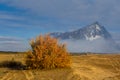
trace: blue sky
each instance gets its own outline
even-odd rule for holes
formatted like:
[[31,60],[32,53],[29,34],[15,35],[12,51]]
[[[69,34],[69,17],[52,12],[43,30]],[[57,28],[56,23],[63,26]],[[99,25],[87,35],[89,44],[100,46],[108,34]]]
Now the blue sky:
[[24,51],[28,49],[29,45],[28,43],[29,39],[34,38],[38,35],[52,32],[61,32],[75,30],[92,23],[96,21],[97,21],[107,29],[113,36],[115,40],[119,43],[120,43],[120,35],[119,37],[120,31],[120,0],[49,0],[51,1],[47,0],[0,0],[0,50],[5,50],[20,51]]

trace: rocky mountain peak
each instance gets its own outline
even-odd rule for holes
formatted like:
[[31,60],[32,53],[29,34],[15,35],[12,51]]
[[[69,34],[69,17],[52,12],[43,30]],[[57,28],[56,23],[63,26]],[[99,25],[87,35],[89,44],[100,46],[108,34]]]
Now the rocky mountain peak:
[[93,24],[89,25],[74,31],[61,33],[57,32],[58,33],[51,33],[52,36],[58,38],[65,40],[66,39],[71,39],[80,40],[78,39],[83,40],[90,40],[91,41],[99,38],[110,39],[112,38],[110,34],[104,27],[105,26],[101,26],[98,22],[94,22]]

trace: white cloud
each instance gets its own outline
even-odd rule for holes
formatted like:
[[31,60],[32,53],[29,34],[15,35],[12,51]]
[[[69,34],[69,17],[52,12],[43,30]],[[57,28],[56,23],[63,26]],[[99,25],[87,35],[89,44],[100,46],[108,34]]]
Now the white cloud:
[[118,32],[112,32],[111,34],[113,38],[120,47],[120,33]]
[[120,21],[119,15],[120,13],[120,8],[119,10],[120,4],[119,6],[120,1],[118,0],[90,0],[92,1],[88,0],[50,0],[52,1],[46,0],[1,0],[1,3],[5,3],[9,5],[10,6],[15,6],[15,7],[20,9],[24,9],[29,12],[27,13],[32,13],[33,15],[44,16],[48,17],[57,18],[61,20],[77,20],[81,22],[86,22],[90,23],[96,21],[101,21],[102,23],[111,24],[107,26],[113,25],[112,26],[116,27],[115,26],[118,27],[116,24]]
[[16,16],[10,15],[3,13],[2,15],[0,12],[0,19],[4,20],[2,19],[11,20],[22,20],[22,18]]
[[23,41],[23,39],[14,37],[6,36],[0,36],[0,41]]
[[116,53],[120,52],[119,47],[115,44],[110,41],[106,41],[103,39],[97,39],[92,41],[82,40],[62,40],[61,43],[66,43],[68,51],[71,52],[79,52],[77,53],[82,52],[89,52],[104,53]]
[[4,36],[0,36],[0,51],[25,51],[30,47],[27,42],[27,39],[26,41],[20,38],[13,37],[9,37],[7,36],[8,37]]
[[33,19],[32,17],[28,17],[27,14],[23,15],[18,15],[20,14],[16,15],[12,14],[9,12],[0,11],[0,20],[1,28],[3,25],[3,27],[7,26],[8,27],[22,27],[26,28],[35,27],[39,27],[43,26],[42,21],[40,23],[40,20],[36,18]]

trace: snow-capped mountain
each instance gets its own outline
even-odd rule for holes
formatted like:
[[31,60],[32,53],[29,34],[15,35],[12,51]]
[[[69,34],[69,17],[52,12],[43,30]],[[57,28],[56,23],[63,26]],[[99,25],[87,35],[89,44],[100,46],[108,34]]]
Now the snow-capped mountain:
[[110,39],[112,38],[109,32],[102,26],[97,22],[96,22],[92,24],[77,30],[69,32],[60,33],[60,32],[53,33],[49,34],[54,37],[59,38],[63,40],[68,39],[72,39],[79,40],[77,39],[84,40],[90,40],[91,41],[99,38]]
[[70,52],[91,52],[106,53],[113,53],[120,52],[120,48],[113,39],[110,33],[106,30],[104,26],[102,26],[97,22],[96,22],[92,24],[76,30],[69,32],[59,33],[61,32],[51,33],[50,35],[56,38],[60,39],[60,42],[65,43],[67,43],[67,47]]

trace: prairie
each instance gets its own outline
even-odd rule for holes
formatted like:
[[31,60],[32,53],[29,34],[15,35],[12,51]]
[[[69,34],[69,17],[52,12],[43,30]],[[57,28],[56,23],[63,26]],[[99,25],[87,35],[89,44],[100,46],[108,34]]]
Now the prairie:
[[[16,69],[16,66],[15,68],[7,67],[0,66],[0,80],[120,80],[120,54],[88,54],[76,55],[72,54],[72,63],[71,68],[58,69],[44,70],[25,70],[21,68],[22,69]],[[1,51],[0,56],[0,65],[4,64],[3,63],[3,62],[8,61],[8,62],[13,60],[17,62],[21,62],[24,66],[24,58],[25,54],[23,53],[2,53]]]

